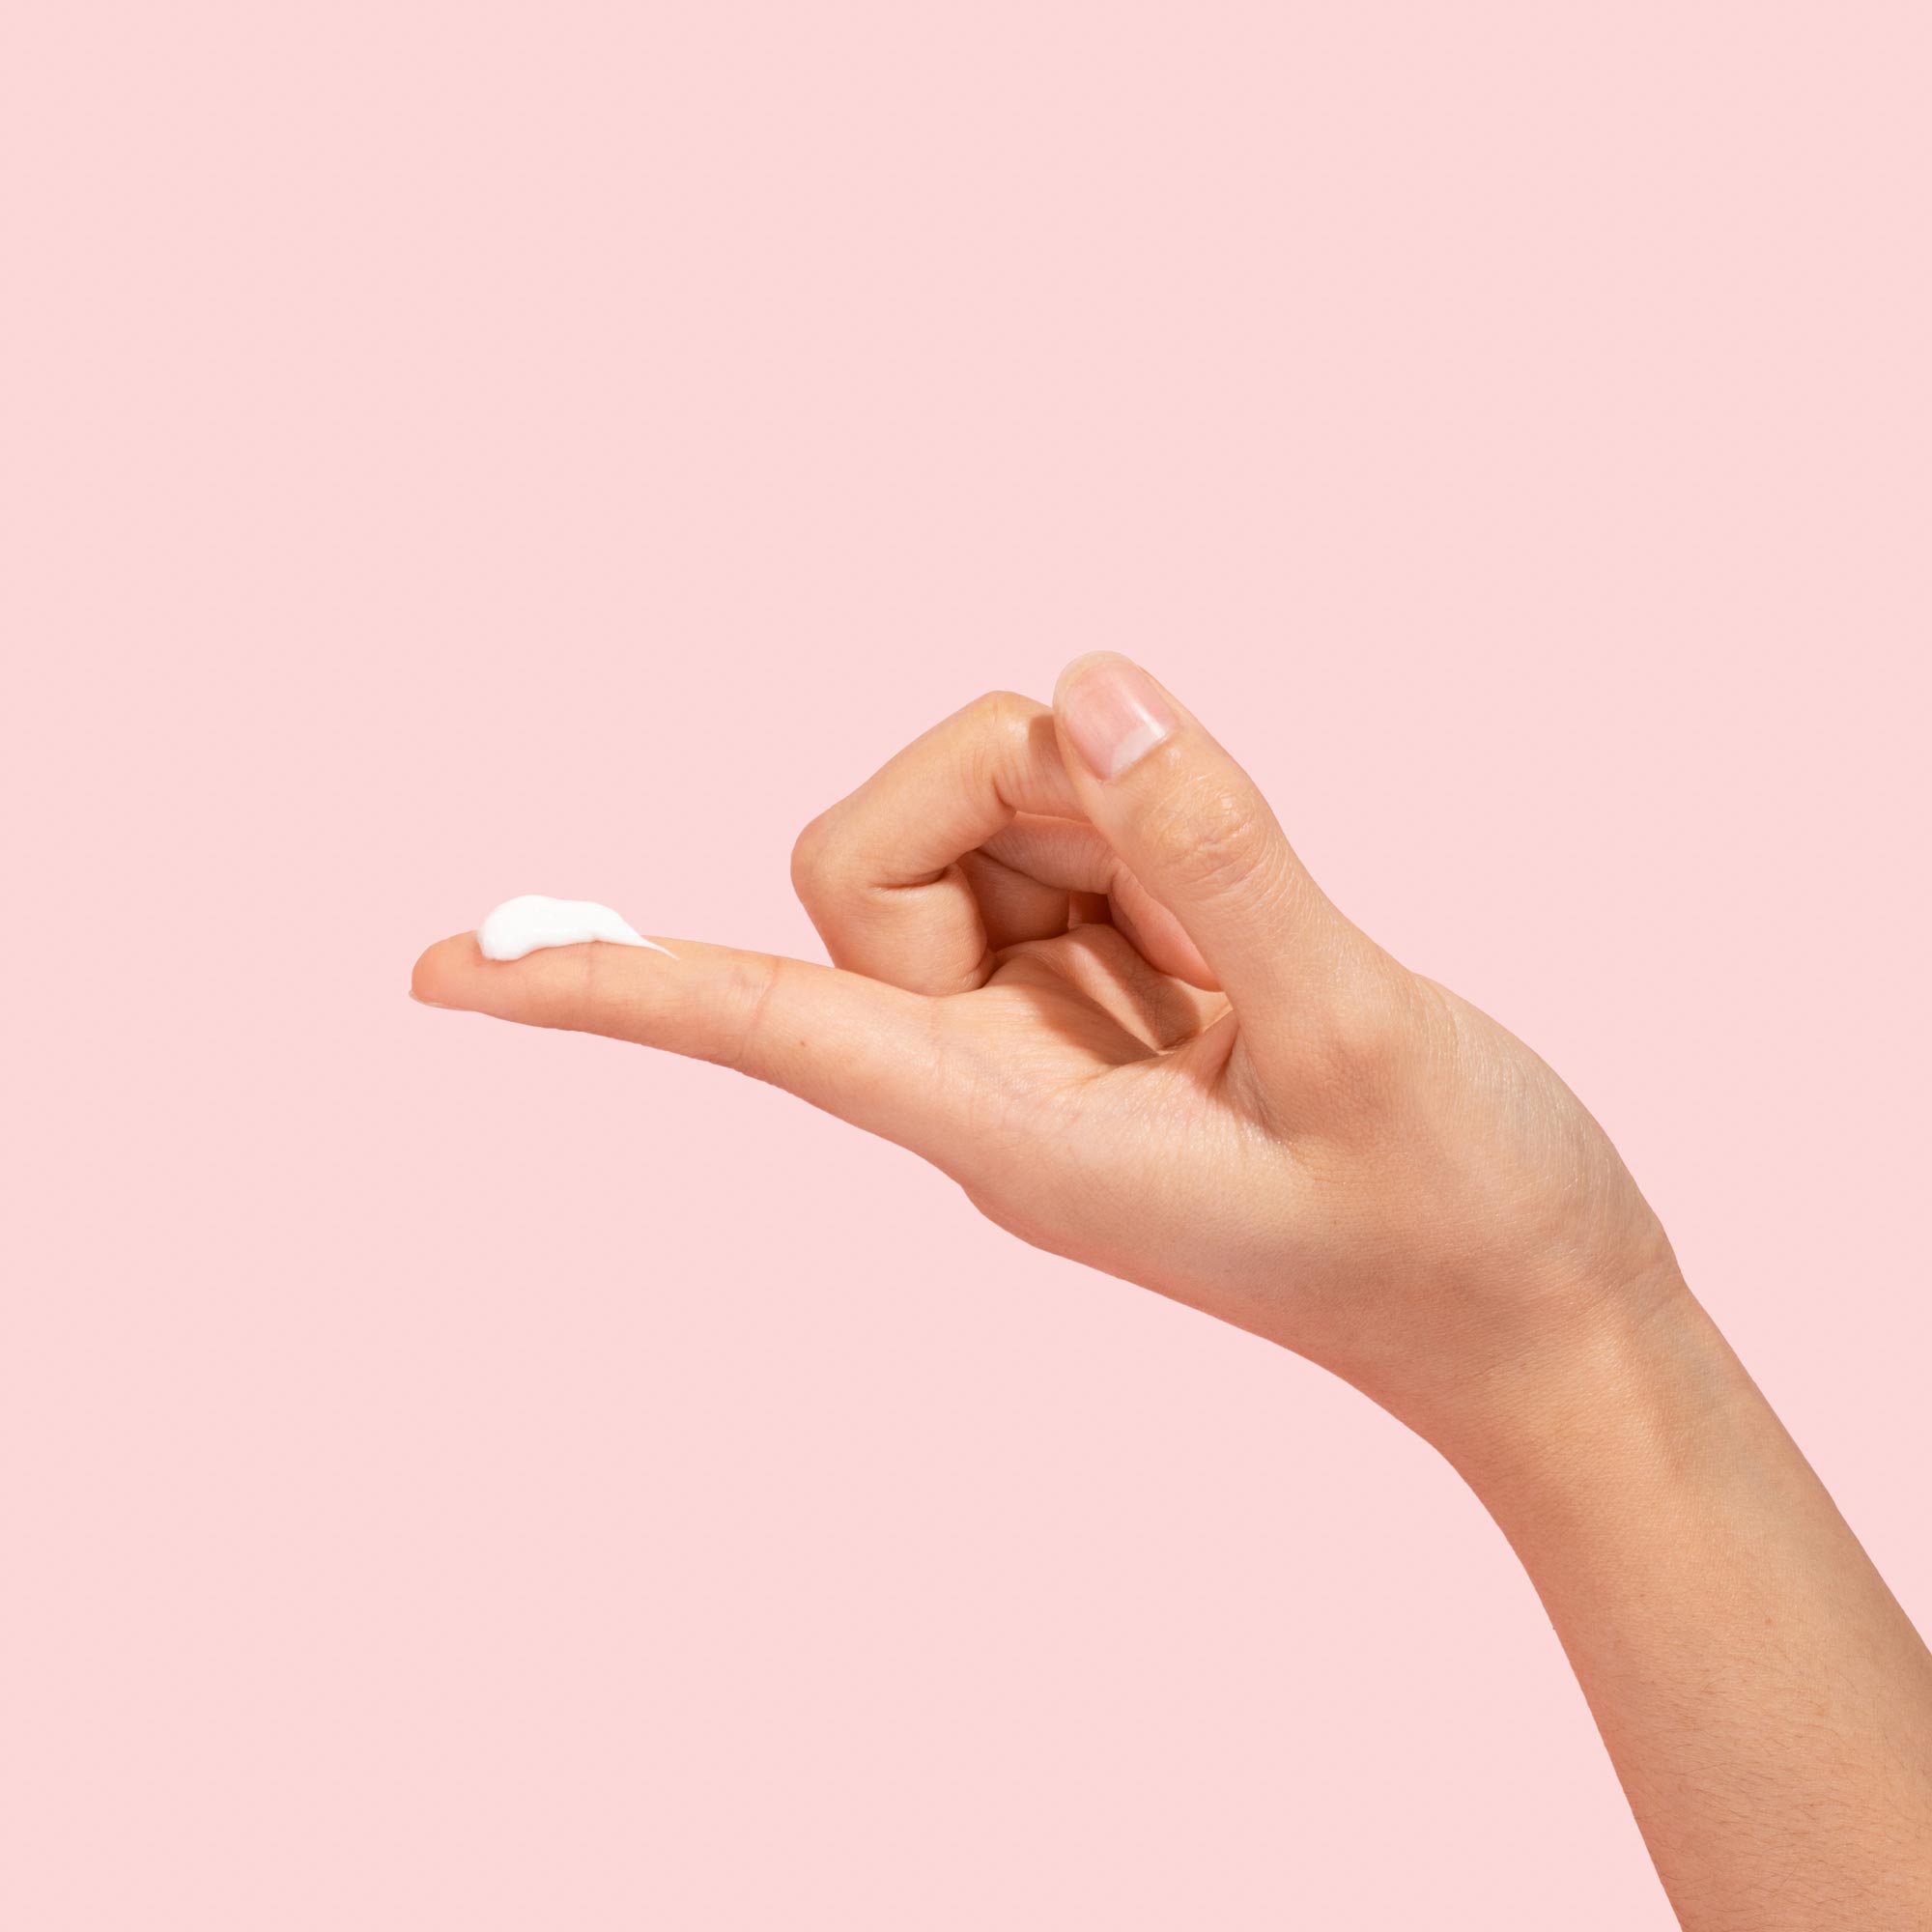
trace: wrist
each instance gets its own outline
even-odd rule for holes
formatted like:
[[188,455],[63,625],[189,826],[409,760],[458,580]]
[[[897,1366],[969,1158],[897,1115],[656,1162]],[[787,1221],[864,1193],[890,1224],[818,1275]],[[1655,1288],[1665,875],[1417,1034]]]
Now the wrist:
[[1630,1505],[1658,1481],[1690,1470],[1714,1439],[1731,1428],[1739,1404],[1763,1401],[1720,1331],[1689,1289],[1673,1259],[1571,1297],[1537,1334],[1465,1379],[1455,1414],[1424,1433],[1463,1476],[1510,1535],[1548,1520],[1571,1520]]

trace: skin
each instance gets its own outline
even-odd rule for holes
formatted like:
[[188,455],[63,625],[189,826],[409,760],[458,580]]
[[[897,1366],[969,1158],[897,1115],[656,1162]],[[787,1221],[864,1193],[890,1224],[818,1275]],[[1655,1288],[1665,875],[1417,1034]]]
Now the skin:
[[416,964],[412,991],[427,1003],[653,1045],[738,1068],[914,1151],[957,1180],[977,1208],[1028,1242],[1157,1291],[1278,1343],[1339,1374],[1435,1445],[1471,1484],[1524,1563],[1573,1663],[1675,1911],[1696,1932],[1932,1926],[1932,1657],[1757,1388],[1685,1283],[1664,1232],[1602,1129],[1548,1065],[1497,1023],[1378,948],[1321,892],[1252,781],[1172,695],[1124,659],[1099,652],[1067,667],[1051,705],[994,692],[942,721],[804,830],[793,852],[793,881],[835,963],[827,966],[666,937],[675,956],[595,943],[489,963],[469,933],[434,945]]

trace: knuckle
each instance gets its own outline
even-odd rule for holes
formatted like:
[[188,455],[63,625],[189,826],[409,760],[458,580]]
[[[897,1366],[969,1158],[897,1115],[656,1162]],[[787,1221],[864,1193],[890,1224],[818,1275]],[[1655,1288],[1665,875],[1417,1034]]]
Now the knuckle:
[[795,894],[808,907],[823,897],[828,883],[836,836],[835,808],[817,815],[805,826],[796,838],[790,855],[789,875]]
[[1351,998],[1340,1004],[1330,1015],[1323,1031],[1323,1046],[1336,1070],[1357,1081],[1385,1073],[1400,1061],[1400,1039],[1394,1023],[1379,1002]]
[[1155,805],[1141,831],[1158,874],[1185,888],[1192,897],[1213,897],[1225,893],[1266,889],[1272,882],[1273,828],[1258,800],[1221,782],[1197,777]]
[[777,1056],[768,1034],[768,1018],[787,962],[779,956],[751,955],[738,965],[732,1002],[740,1016],[718,1055],[720,1063],[728,1068],[770,1080],[776,1077],[772,1070]]
[[989,735],[1004,739],[1024,739],[1032,728],[1035,719],[1044,708],[1037,701],[1008,689],[993,689],[981,694],[968,708],[979,727]]
[[1394,1101],[1410,1073],[1416,1053],[1416,1035],[1411,1009],[1402,987],[1380,973],[1350,983],[1330,1003],[1316,1035],[1323,1076],[1334,1089],[1350,1093],[1369,1111],[1381,1111]]
[[594,1032],[610,1029],[618,994],[611,974],[612,947],[592,944],[575,948],[576,959],[565,966],[566,955],[559,955],[559,971],[544,980],[542,1023],[562,1029]]
[[1009,690],[998,689],[985,692],[967,707],[970,779],[975,790],[1000,790],[1002,774],[1010,771],[1025,755],[1033,733],[1051,713],[1037,701]]

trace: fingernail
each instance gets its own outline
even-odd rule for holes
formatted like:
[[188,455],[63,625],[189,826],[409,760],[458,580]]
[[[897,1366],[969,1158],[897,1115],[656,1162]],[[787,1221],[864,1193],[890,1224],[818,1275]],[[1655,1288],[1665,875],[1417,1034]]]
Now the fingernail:
[[1171,734],[1178,722],[1169,704],[1147,674],[1126,658],[1109,654],[1079,660],[1064,673],[1058,702],[1068,737],[1085,764],[1102,781],[1117,779]]

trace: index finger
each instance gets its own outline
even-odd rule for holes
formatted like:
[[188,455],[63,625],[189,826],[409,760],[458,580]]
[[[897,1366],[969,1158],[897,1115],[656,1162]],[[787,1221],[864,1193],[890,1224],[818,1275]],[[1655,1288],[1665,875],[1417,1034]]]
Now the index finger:
[[722,1065],[784,1089],[832,1114],[936,1160],[952,1138],[960,1082],[950,1074],[935,1003],[821,964],[677,938],[667,952],[597,942],[540,949],[511,962],[489,959],[469,931],[432,945],[414,963],[410,992],[422,1004],[476,1012],[526,1025],[599,1034]]

